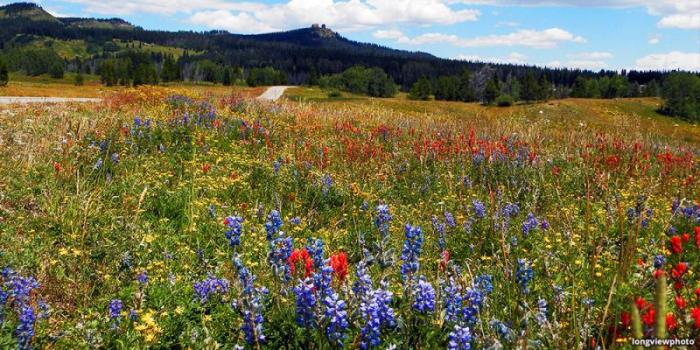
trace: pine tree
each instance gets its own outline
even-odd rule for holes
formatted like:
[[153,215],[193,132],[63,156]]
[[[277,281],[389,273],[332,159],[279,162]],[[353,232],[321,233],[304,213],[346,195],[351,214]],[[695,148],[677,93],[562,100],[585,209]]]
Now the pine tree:
[[223,82],[222,82],[224,86],[230,86],[231,84],[231,73],[229,68],[225,66],[224,71],[223,78]]
[[313,86],[318,85],[319,74],[315,66],[312,65],[310,69],[309,74],[308,85]]
[[487,82],[484,92],[484,104],[490,104],[494,103],[500,94],[500,84],[498,78],[494,74],[494,77]]
[[8,84],[9,80],[9,75],[7,66],[4,61],[0,58],[0,86],[5,86]]
[[459,79],[457,96],[458,94],[458,100],[465,102],[471,102],[475,101],[475,93],[471,83],[471,79],[469,70],[464,69]]
[[582,76],[578,76],[575,81],[572,89],[571,96],[577,98],[583,98],[587,97],[587,80],[586,78]]
[[521,90],[521,99],[527,102],[530,102],[536,100],[538,96],[539,87],[532,71],[528,71],[526,75],[523,80]]
[[538,93],[537,94],[537,99],[540,100],[544,101],[548,100],[551,96],[552,92],[551,85],[546,74],[542,74],[540,77]]
[[82,86],[84,83],[84,78],[81,72],[79,70],[78,72],[74,78],[74,85],[78,86]]
[[413,85],[409,93],[409,98],[416,100],[428,100],[432,92],[431,84],[427,77],[423,76],[415,83]]
[[64,71],[63,64],[58,62],[56,62],[51,65],[49,72],[50,76],[55,79],[62,79],[64,76]]

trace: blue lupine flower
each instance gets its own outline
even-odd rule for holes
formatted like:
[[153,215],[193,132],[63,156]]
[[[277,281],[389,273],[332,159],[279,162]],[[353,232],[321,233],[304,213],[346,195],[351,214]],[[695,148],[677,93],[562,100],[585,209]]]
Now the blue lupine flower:
[[228,239],[230,247],[235,247],[240,245],[240,238],[242,231],[242,226],[243,218],[239,216],[230,216],[225,219],[225,223],[228,229],[225,233],[227,239]]
[[318,237],[315,241],[308,237],[306,248],[307,251],[313,259],[315,268],[320,268],[324,261],[323,254],[324,256],[324,245],[323,241]]
[[499,320],[495,319],[493,319],[490,323],[491,326],[501,339],[505,340],[509,340],[513,337],[513,332],[506,324]]
[[331,176],[328,174],[324,174],[321,179],[321,188],[323,195],[327,195],[331,188],[333,184],[333,180]]
[[112,163],[116,164],[119,163],[120,159],[119,154],[117,153],[113,153],[110,158],[111,158]]
[[323,303],[325,306],[324,317],[328,320],[328,324],[326,328],[326,336],[330,342],[340,348],[342,348],[346,335],[346,331],[349,325],[347,318],[346,302],[338,298],[338,293],[332,292],[323,299]]
[[473,200],[472,202],[472,206],[474,211],[477,218],[481,219],[485,217],[486,208],[484,204],[481,202],[477,200]]
[[534,273],[532,269],[531,264],[525,259],[518,259],[518,265],[516,271],[516,281],[521,286],[521,291],[525,294],[529,293],[528,283],[534,278]]
[[538,226],[538,222],[534,214],[530,213],[529,213],[525,221],[523,222],[522,227],[522,232],[523,236],[527,237],[530,231],[537,228]]
[[116,328],[119,326],[121,319],[121,313],[123,308],[123,304],[121,300],[117,299],[115,299],[110,301],[109,306],[109,316],[111,321],[112,319],[112,328]]
[[273,273],[288,281],[291,279],[291,271],[288,263],[288,259],[293,250],[293,242],[291,237],[287,237],[284,233],[280,231],[278,237],[271,241],[271,249],[268,255],[268,261],[273,269]]
[[267,288],[255,288],[253,284],[256,278],[242,263],[237,254],[235,254],[232,259],[242,287],[242,292],[240,298],[240,303],[233,304],[234,308],[238,310],[243,315],[243,322],[240,328],[244,333],[247,344],[256,344],[263,343],[266,339],[264,334],[263,325],[264,319],[262,315],[263,311],[263,306],[261,300],[262,296],[268,294]]
[[445,234],[446,226],[445,224],[440,222],[434,214],[431,219],[433,228],[438,234],[438,246],[440,250],[441,251],[445,250],[446,243],[445,238]]
[[450,322],[455,322],[459,321],[460,316],[460,312],[462,309],[463,302],[461,290],[461,286],[455,281],[454,277],[450,277],[449,284],[446,284],[444,288],[445,308],[445,321]]
[[205,279],[199,282],[195,282],[193,287],[195,292],[195,295],[199,300],[201,304],[205,304],[211,296],[216,295],[222,295],[228,293],[230,287],[230,283],[226,278],[219,279],[215,277],[210,275]]
[[316,324],[315,310],[317,301],[314,291],[314,286],[313,281],[309,278],[302,281],[293,289],[296,297],[296,313],[297,315],[296,320],[298,325],[307,328],[315,328]]
[[371,290],[372,286],[372,282],[371,278],[367,272],[367,263],[363,260],[357,264],[356,273],[357,278],[353,284],[353,291],[358,298],[361,299],[365,297]]
[[301,218],[298,216],[290,219],[289,218],[289,223],[292,225],[300,225],[301,223]]
[[281,164],[282,163],[278,160],[275,160],[273,163],[273,167],[275,174],[278,174],[280,170]]
[[31,350],[31,342],[34,335],[34,327],[36,319],[35,314],[33,308],[27,305],[22,305],[19,312],[19,322],[15,332],[18,342],[18,350]]
[[658,269],[662,268],[666,263],[666,257],[663,255],[656,255],[654,258],[654,263],[653,263],[655,268]]
[[142,121],[140,117],[136,116],[134,119],[134,126],[138,127],[142,125]]
[[140,284],[144,285],[148,283],[148,275],[146,271],[144,271],[137,275],[137,279]]
[[38,318],[43,319],[47,319],[49,316],[51,310],[50,309],[49,305],[45,302],[43,298],[41,298],[37,301],[37,305],[39,312]]
[[110,301],[109,306],[109,315],[112,320],[118,319],[121,317],[121,313],[123,308],[123,305],[122,301],[118,299],[115,299]]
[[583,304],[587,307],[593,307],[594,303],[595,303],[594,299],[590,298],[584,298],[583,300]]
[[475,288],[467,288],[463,296],[463,302],[462,317],[465,322],[470,325],[477,323],[480,309],[482,306],[484,298],[483,293],[479,290]]
[[445,218],[445,222],[448,227],[452,228],[456,227],[456,222],[454,217],[450,212],[446,211],[444,213]]
[[278,233],[283,223],[280,214],[277,210],[272,210],[267,217],[267,222],[265,223],[265,227],[267,234],[267,241],[271,240],[276,233]]
[[19,275],[7,267],[3,272],[3,277],[6,279],[5,284],[8,289],[9,295],[18,303],[22,305],[28,304],[32,290],[39,288],[39,285],[35,278],[30,276],[26,277]]
[[542,230],[546,230],[550,228],[550,225],[546,219],[543,219],[540,224],[540,226]]
[[424,276],[421,276],[416,286],[415,295],[415,300],[413,306],[413,308],[422,313],[433,312],[435,308],[435,291],[433,287],[430,283],[426,281]]
[[492,277],[489,275],[480,275],[475,278],[475,286],[485,293],[490,294],[493,290],[494,286],[493,288]]
[[402,279],[406,280],[409,274],[413,275],[418,271],[419,265],[419,257],[421,253],[423,240],[423,236],[421,228],[418,226],[412,226],[408,223],[405,227],[405,239],[401,256],[403,263],[401,267],[401,273]]
[[383,238],[388,234],[389,228],[389,224],[392,219],[389,209],[388,205],[383,204],[377,206],[376,209],[377,215],[375,220],[375,224]]
[[394,311],[390,306],[393,294],[387,290],[384,282],[380,288],[372,291],[364,297],[360,305],[360,309],[362,318],[366,322],[362,327],[360,333],[361,335],[360,348],[364,350],[381,345],[381,332],[383,328],[393,328],[395,325]]
[[463,227],[464,230],[468,235],[472,233],[472,227],[474,220],[474,219],[470,217],[464,222]]
[[448,338],[448,350],[471,350],[472,335],[470,329],[467,327],[463,327],[458,324],[455,324],[453,330],[449,333]]
[[537,323],[541,326],[545,324],[547,321],[547,302],[545,299],[541,298],[538,301],[537,311],[536,315],[536,319]]
[[360,207],[360,210],[365,211],[368,209],[369,209],[369,204],[366,200],[364,201],[363,202]]
[[332,267],[328,263],[328,259],[325,264],[320,269],[320,273],[314,273],[313,275],[314,285],[317,291],[320,292],[321,298],[333,292],[331,286],[334,271]]
[[467,176],[465,176],[467,175],[463,176],[462,182],[463,186],[468,187],[466,188],[470,188],[472,187],[472,183],[471,179]]
[[96,170],[98,170],[102,168],[103,164],[103,160],[102,158],[98,158],[93,168]]

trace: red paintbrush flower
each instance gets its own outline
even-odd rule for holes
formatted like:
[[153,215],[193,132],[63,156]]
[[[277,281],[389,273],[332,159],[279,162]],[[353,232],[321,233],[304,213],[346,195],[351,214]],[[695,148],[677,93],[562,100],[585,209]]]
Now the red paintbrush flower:
[[695,243],[697,248],[700,249],[700,226],[696,226],[695,228],[694,226],[694,231]]
[[641,297],[637,297],[635,300],[636,305],[639,310],[643,310],[647,305],[647,302]]
[[348,271],[347,254],[344,252],[340,252],[336,254],[330,256],[330,265],[334,271],[334,275],[339,282],[339,283],[343,283],[347,277]]
[[442,253],[442,258],[439,263],[439,267],[441,271],[444,271],[446,268],[449,261],[450,256],[448,251],[446,250],[445,249]]
[[700,288],[697,288],[695,291],[695,293],[696,297],[700,299]]
[[295,249],[289,257],[288,260],[288,264],[290,268],[291,274],[295,273],[297,263],[301,263],[304,268],[305,272],[304,277],[309,277],[313,269],[313,260],[308,252],[304,247],[300,249]]
[[700,307],[696,307],[692,309],[691,310],[691,317],[694,321],[694,327],[700,329]]
[[687,264],[682,262],[679,262],[676,266],[672,268],[671,275],[674,279],[677,279],[682,277],[687,271]]
[[685,308],[687,305],[687,303],[681,295],[676,295],[675,298],[675,302],[677,309],[681,310]]
[[683,233],[681,237],[683,243],[687,243],[690,239],[690,235],[687,233]]
[[60,172],[61,168],[61,167],[60,163],[56,162],[54,162],[53,165],[55,172]]
[[627,329],[630,326],[631,322],[631,316],[629,312],[627,312],[623,311],[621,314],[621,323],[623,327],[623,328]]
[[656,314],[656,310],[652,307],[650,307],[648,311],[641,316],[643,323],[648,326],[653,326],[653,325],[655,321]]
[[206,163],[205,162],[202,166],[202,170],[204,174],[207,174],[209,171],[211,167],[210,164]]
[[671,238],[670,243],[671,251],[675,254],[680,254],[682,251],[682,247],[681,238],[677,235],[676,235]]
[[669,331],[674,331],[678,324],[673,314],[674,313],[668,313],[666,317],[666,326]]
[[674,289],[678,291],[681,290],[683,285],[682,280],[677,280],[679,281],[674,282]]

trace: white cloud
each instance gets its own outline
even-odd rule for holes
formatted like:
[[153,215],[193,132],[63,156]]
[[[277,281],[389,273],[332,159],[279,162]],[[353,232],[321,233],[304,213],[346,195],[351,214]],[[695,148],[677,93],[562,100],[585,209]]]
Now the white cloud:
[[585,0],[587,1],[579,0],[452,0],[455,2],[466,4],[493,5],[498,6],[561,6],[584,7],[630,8],[635,7],[645,7],[650,15],[662,17],[658,23],[659,27],[663,27],[687,29],[700,29],[700,1],[694,0]]
[[249,33],[272,32],[280,29],[270,26],[256,19],[244,11],[236,14],[223,10],[217,10],[215,11],[203,11],[195,13],[190,19],[192,23],[205,25],[212,28],[226,29],[238,33]]
[[582,43],[586,40],[580,36],[576,36],[569,32],[558,28],[551,28],[540,31],[534,30],[519,30],[510,34],[498,35],[493,35],[471,38],[461,38],[455,35],[436,33],[428,33],[417,36],[413,38],[406,38],[402,33],[397,41],[416,45],[440,43],[445,43],[461,47],[475,47],[520,46],[538,48],[553,48],[564,42],[569,42]]
[[643,70],[672,70],[676,69],[692,71],[700,71],[700,53],[690,53],[675,51],[664,54],[651,54],[643,57],[636,60],[636,69]]
[[460,54],[453,59],[468,61],[485,62],[495,63],[510,64],[525,64],[526,56],[522,54],[515,52],[511,52],[508,56],[504,57],[483,57],[476,55],[464,55]]
[[582,60],[598,60],[605,59],[613,57],[612,53],[607,52],[603,52],[597,51],[599,52],[584,52],[573,54],[567,55],[572,58],[576,58]]
[[650,37],[649,38],[648,43],[652,45],[655,45],[659,43],[661,39],[661,36],[657,34],[655,34]]
[[669,16],[664,17],[658,22],[659,27],[675,28],[690,29],[700,29],[700,13],[692,13],[688,14],[676,14]]
[[394,40],[398,42],[404,42],[408,40],[408,39],[401,31],[393,29],[394,30],[378,30],[373,33],[373,37],[378,38],[376,39]]
[[496,27],[516,27],[520,26],[520,22],[512,21],[501,21],[496,24]]
[[434,24],[447,25],[468,21],[475,21],[480,15],[479,11],[471,9],[454,9],[449,6],[448,0],[396,0],[392,1],[380,0],[287,0],[287,2],[272,4],[261,2],[243,2],[219,0],[78,0],[66,0],[71,2],[85,5],[85,12],[119,15],[137,13],[171,14],[180,13],[190,15],[190,22],[217,29],[251,32],[268,28],[285,29],[307,26],[313,23],[324,23],[335,29],[347,31],[365,29],[394,24],[430,25]]

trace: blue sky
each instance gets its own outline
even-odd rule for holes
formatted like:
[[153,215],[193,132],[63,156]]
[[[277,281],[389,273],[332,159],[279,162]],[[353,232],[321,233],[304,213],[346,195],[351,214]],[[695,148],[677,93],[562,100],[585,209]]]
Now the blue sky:
[[242,1],[220,0],[65,0],[61,1],[37,1],[48,11],[59,16],[120,17],[147,29],[176,30],[199,30],[222,29],[235,33],[257,33],[305,27],[313,23],[324,23],[349,39],[376,43],[400,49],[425,51],[441,57],[450,58],[595,69],[683,69],[700,71],[700,0],[344,0],[256,0]]

